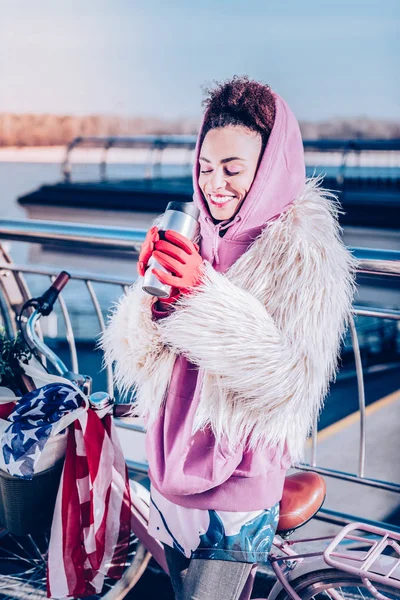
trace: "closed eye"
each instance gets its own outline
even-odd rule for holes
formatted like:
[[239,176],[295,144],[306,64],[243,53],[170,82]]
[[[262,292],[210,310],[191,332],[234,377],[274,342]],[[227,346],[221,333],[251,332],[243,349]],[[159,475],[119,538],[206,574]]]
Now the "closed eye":
[[[239,172],[233,172],[233,173],[226,170],[226,174],[229,176],[234,176],[240,174],[240,170]],[[211,170],[205,171],[201,170],[200,173],[205,174],[211,173],[213,171]]]

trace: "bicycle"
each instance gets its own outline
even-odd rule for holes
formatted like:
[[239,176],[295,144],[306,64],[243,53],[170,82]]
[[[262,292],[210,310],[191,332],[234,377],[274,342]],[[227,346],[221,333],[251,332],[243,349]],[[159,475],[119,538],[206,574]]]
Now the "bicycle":
[[[352,523],[346,526],[336,535],[294,541],[289,539],[293,532],[313,518],[324,502],[326,490],[323,477],[307,470],[287,476],[280,508],[280,519],[270,555],[270,563],[277,580],[271,590],[257,600],[320,600],[328,598],[335,600],[376,598],[380,600],[394,600],[400,597],[400,534],[361,523]],[[0,575],[0,592],[3,598],[27,597],[45,597],[46,557],[48,542],[48,531],[20,538],[3,529],[1,533],[0,564],[8,564],[12,572]],[[91,597],[115,600],[123,599],[136,584],[145,571],[151,557],[168,573],[162,544],[147,533],[150,498],[148,490],[138,482],[132,482],[130,562],[119,581],[107,581],[101,595]],[[34,310],[30,315],[23,331],[31,347],[41,361],[44,379],[55,377],[47,374],[42,362],[43,358],[52,365],[57,374],[56,378],[72,381],[83,390],[90,400],[92,383],[90,377],[70,372],[58,356],[47,346],[36,332],[35,327],[41,317],[50,314],[58,295],[69,279],[68,273],[60,275],[41,297],[25,302],[22,311],[33,306]],[[119,417],[128,416],[131,405],[117,405],[105,392],[101,397],[100,407]],[[327,546],[322,550],[296,552],[294,548],[302,543],[319,545],[322,541]],[[253,568],[252,576],[246,584],[247,593],[253,586],[255,573]],[[87,410],[96,410],[95,401]],[[32,375],[33,371],[28,365],[25,370]]]

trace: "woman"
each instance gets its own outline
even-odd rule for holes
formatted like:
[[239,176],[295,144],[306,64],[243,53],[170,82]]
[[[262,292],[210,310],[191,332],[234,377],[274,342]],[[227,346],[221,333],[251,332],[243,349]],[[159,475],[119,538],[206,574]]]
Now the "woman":
[[[152,499],[149,531],[164,544],[173,586],[177,599],[228,600],[239,598],[254,563],[266,561],[277,524],[285,474],[289,466],[302,458],[306,439],[337,367],[341,339],[350,316],[355,283],[356,262],[341,241],[336,198],[321,189],[317,179],[306,180],[303,147],[298,123],[286,103],[266,85],[237,77],[210,90],[195,152],[193,201],[200,210],[200,245],[169,231],[161,241],[156,226],[149,231],[138,260],[139,279],[115,310],[102,341],[107,363],[115,363],[115,380],[122,391],[135,390],[138,413],[144,416],[147,426],[146,443]],[[141,290],[142,278],[151,255],[172,274],[154,270],[159,280],[174,287],[168,301],[158,301]]]

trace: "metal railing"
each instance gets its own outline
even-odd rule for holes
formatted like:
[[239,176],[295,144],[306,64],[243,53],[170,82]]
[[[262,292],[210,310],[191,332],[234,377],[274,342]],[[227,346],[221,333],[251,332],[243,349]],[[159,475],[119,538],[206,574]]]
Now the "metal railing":
[[[80,249],[105,248],[109,250],[130,250],[134,259],[145,236],[145,230],[99,227],[66,223],[62,223],[0,219],[0,240],[9,240],[56,245],[74,245]],[[315,423],[311,441],[311,461],[309,465],[300,465],[304,469],[311,469],[329,477],[366,485],[383,490],[400,493],[400,484],[371,478],[365,476],[366,428],[366,407],[363,369],[357,331],[353,320],[351,320],[350,331],[355,361],[358,394],[359,436],[358,471],[353,473],[320,467],[317,464],[317,450],[318,444],[317,423]],[[373,276],[400,277],[400,252],[359,248],[349,248],[359,261],[359,272]],[[70,271],[71,279],[82,282],[87,288],[100,331],[104,331],[105,323],[100,303],[93,284],[101,283],[117,286],[123,294],[132,283],[132,279],[108,276],[104,277],[88,272]],[[46,276],[50,279],[59,273],[53,268],[39,267],[2,262],[0,266],[0,288],[7,293],[5,283],[9,274],[13,273],[20,277],[28,274]],[[79,372],[79,360],[68,307],[61,293],[60,301],[67,334],[67,340],[73,370]],[[354,316],[370,317],[400,321],[400,310],[354,305]],[[109,394],[113,395],[112,369],[107,369],[107,386]],[[136,425],[123,422],[122,427],[135,431],[142,430]],[[146,470],[146,464],[132,463],[131,467],[142,472]],[[336,511],[326,511],[327,519],[334,520]],[[344,518],[342,513],[336,513],[338,523]]]
[[[79,148],[92,149],[98,149],[102,152],[99,162],[99,174],[102,181],[107,180],[107,168],[110,149],[144,149],[148,151],[145,170],[145,177],[152,177],[153,172],[161,173],[161,167],[163,152],[167,149],[177,149],[186,150],[186,164],[190,165],[192,154],[196,144],[197,135],[144,135],[142,136],[111,136],[101,137],[91,136],[85,137],[81,136],[74,139],[67,145],[65,158],[62,164],[62,175],[65,182],[70,182],[72,173],[72,157],[73,151]],[[336,177],[339,183],[343,183],[346,168],[349,164],[371,166],[371,157],[381,156],[379,160],[373,159],[374,166],[393,166],[400,167],[400,139],[378,139],[374,140],[360,139],[317,139],[315,140],[304,140],[303,143],[306,154],[323,155],[330,153],[337,154],[337,160],[333,162],[339,167]]]
[[[167,148],[176,148],[191,151],[195,148],[196,140],[196,135],[164,135],[160,136],[148,135],[142,136],[117,136],[101,137],[91,136],[85,137],[81,136],[76,138],[67,146],[65,158],[62,165],[62,173],[65,183],[71,180],[72,167],[71,169],[71,154],[75,148],[97,148],[102,150],[102,157],[99,163],[100,175],[101,180],[105,180],[107,175],[107,162],[110,149],[120,148],[125,149],[145,149],[149,150],[146,171],[147,176],[151,176],[153,172],[153,165],[161,165],[162,155],[163,151]],[[190,162],[190,155],[188,154],[187,162]]]

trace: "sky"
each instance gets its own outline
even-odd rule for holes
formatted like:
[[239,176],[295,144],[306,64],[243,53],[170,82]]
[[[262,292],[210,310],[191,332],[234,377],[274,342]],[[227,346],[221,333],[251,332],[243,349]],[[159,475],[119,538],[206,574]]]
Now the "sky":
[[369,117],[400,120],[400,81],[399,77],[400,37],[400,0],[153,0],[0,0],[0,112],[72,114],[112,114],[124,116],[152,116],[166,118],[198,118],[201,113],[202,89],[216,81],[223,81],[235,75],[245,75],[269,85],[286,99],[299,119],[316,121],[336,117]]

